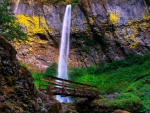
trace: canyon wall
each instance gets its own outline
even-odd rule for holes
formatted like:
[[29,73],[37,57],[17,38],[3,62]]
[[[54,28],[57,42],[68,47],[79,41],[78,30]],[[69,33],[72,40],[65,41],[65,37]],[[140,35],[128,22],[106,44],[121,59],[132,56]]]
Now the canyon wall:
[[3,113],[13,113],[11,112],[20,113],[25,113],[28,111],[30,111],[32,113],[40,113],[38,109],[39,107],[38,103],[36,101],[37,96],[36,93],[37,91],[33,82],[33,79],[30,73],[26,68],[22,67],[16,58],[16,51],[11,44],[2,37],[0,35],[0,112]]
[[0,37],[0,113],[44,113],[42,112],[47,113],[51,112],[54,113],[60,113],[62,108],[60,103],[55,99],[53,97],[46,94],[42,92],[37,90],[37,87],[35,87],[34,80],[30,73],[25,67],[21,66],[19,61],[16,58],[16,53],[17,53],[13,46],[9,43],[11,42],[6,41],[6,39],[1,36]]
[[[148,0],[80,0],[79,3],[72,5],[71,31],[70,43],[69,67],[80,67],[82,66],[87,67],[91,65],[97,65],[101,59],[102,60],[109,62],[115,59],[119,59],[124,57],[125,53],[132,52],[142,54],[150,50],[150,13],[150,4]],[[17,0],[13,2],[12,8],[17,18],[19,23],[23,26],[23,30],[28,34],[29,39],[23,44],[20,42],[15,41],[14,45],[17,51],[17,57],[20,61],[25,63],[35,69],[42,71],[44,71],[46,67],[54,62],[58,61],[60,41],[62,25],[66,4],[65,2],[40,2],[37,0]]]

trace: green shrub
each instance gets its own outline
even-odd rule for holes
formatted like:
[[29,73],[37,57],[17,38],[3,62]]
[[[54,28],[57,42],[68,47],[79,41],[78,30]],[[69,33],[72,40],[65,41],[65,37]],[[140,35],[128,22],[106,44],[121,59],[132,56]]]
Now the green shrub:
[[150,52],[145,52],[147,53],[143,54],[143,60],[146,61],[149,59],[150,59]]
[[22,62],[20,62],[21,66],[26,67],[24,68],[28,68],[28,65]]
[[127,53],[125,56],[125,63],[126,65],[124,66],[130,66],[136,64],[142,64],[144,62],[143,55],[135,54],[137,53],[129,52],[131,53]]
[[139,111],[142,107],[142,105],[141,100],[137,97],[132,98],[131,96],[131,98],[127,98],[127,99],[122,98],[114,100],[111,100],[106,103],[106,106],[113,109],[120,109],[128,111],[135,113],[139,112]]
[[87,68],[87,73],[92,75],[96,73],[96,68],[93,66],[91,66]]
[[143,76],[139,76],[141,77],[135,81],[128,86],[124,91],[124,92],[131,93],[138,96],[142,101],[142,107],[140,111],[141,112],[143,112],[150,111],[150,101],[147,100],[150,100],[150,92],[149,94],[150,90],[150,78],[149,74],[147,74]]
[[107,99],[107,102],[104,104],[108,107],[114,109],[120,109],[128,111],[135,113],[139,112],[139,111],[142,107],[142,103],[141,99],[137,96],[130,93],[122,93],[113,97],[116,99],[113,100]]
[[[112,62],[114,63],[106,63],[102,61],[101,61],[97,67],[91,66],[88,68],[87,69],[83,68],[76,68],[71,70],[69,74],[69,78],[72,80],[80,82],[87,83],[91,85],[95,85],[99,87],[99,89],[100,93],[104,94],[105,93],[109,93],[107,94],[113,93],[118,91],[120,92],[124,90],[128,85],[135,81],[135,80],[143,75],[150,73],[150,57],[146,57],[150,55],[148,54],[140,56],[143,57],[144,61],[143,61],[144,63],[140,65],[135,63],[130,66],[126,66],[125,60],[116,60]],[[93,77],[92,79],[90,78]],[[96,81],[98,82],[95,82]]]
[[34,83],[37,89],[39,88],[39,82],[40,78],[43,78],[44,74],[40,72],[35,72],[31,69],[30,71],[33,78],[34,79]]
[[74,68],[70,69],[69,74],[69,79],[71,80],[75,80],[75,78],[80,77],[86,74],[87,74],[87,73],[84,67],[80,68]]
[[141,55],[134,53],[129,53],[125,54],[125,59],[117,59],[109,63],[108,63],[101,61],[100,62],[97,67],[94,68],[96,69],[93,68],[94,71],[95,69],[95,73],[92,74],[100,74],[104,72],[109,72],[107,71],[115,70],[121,67],[123,68],[128,67],[134,65],[140,65],[148,61],[149,59],[150,61],[150,53],[147,52],[146,54],[142,55]]
[[96,68],[95,72],[97,72],[94,74],[99,74],[105,71],[105,68],[106,62],[100,60],[100,61],[97,67]]
[[107,108],[108,110],[112,110],[113,111],[117,109],[120,109],[128,111],[134,113],[139,113],[139,112],[142,107],[142,103],[141,99],[137,96],[130,93],[123,93],[119,94],[116,94],[118,95],[112,94],[110,95],[112,96],[104,95],[103,95],[96,99],[90,102],[89,105],[91,108],[96,106],[96,107],[101,109],[102,107],[102,109]]
[[57,63],[55,62],[51,64],[46,70],[43,77],[46,78],[48,78],[50,76],[56,76],[57,74]]
[[80,1],[78,0],[71,0],[73,4],[74,3],[78,3]]
[[150,97],[150,75],[149,77],[150,71],[150,53],[147,52],[147,53],[143,55],[139,55],[132,53],[130,53],[126,54],[125,59],[115,60],[109,63],[108,63],[101,61],[97,67],[91,66],[87,69],[83,68],[79,69],[73,69],[72,72],[74,76],[74,78],[73,76],[74,81],[80,82],[96,86],[100,89],[99,90],[100,94],[112,94],[116,92],[119,92],[120,94],[116,96],[114,101],[109,99],[104,99],[100,101],[95,101],[98,103],[103,104],[99,102],[108,102],[103,106],[108,106],[109,108],[116,109],[121,109],[129,111],[134,113],[150,111],[150,101],[149,103]]
[[7,40],[19,39],[23,39],[23,40],[27,38],[26,34],[20,30],[23,28],[18,24],[20,23],[17,23],[17,19],[16,18],[13,14],[10,8],[8,8],[12,5],[11,4],[9,0],[1,0],[0,3],[0,16],[1,14],[0,19],[0,35],[4,36]]
[[40,80],[38,79],[43,78],[44,74],[40,72],[33,73],[35,72],[31,71],[30,71],[32,75],[32,76],[34,79],[35,80]]

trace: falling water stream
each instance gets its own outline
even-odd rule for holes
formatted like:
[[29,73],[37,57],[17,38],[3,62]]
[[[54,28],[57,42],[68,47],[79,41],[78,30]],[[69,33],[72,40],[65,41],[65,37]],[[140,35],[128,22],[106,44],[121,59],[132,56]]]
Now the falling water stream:
[[[71,15],[71,5],[67,5],[65,12],[63,23],[62,31],[61,40],[61,44],[59,54],[58,69],[58,73],[57,77],[65,79],[68,79],[67,68],[67,64],[69,52],[69,47],[70,35],[70,31]],[[65,102],[66,103],[70,102],[70,101],[69,97],[62,97],[59,95],[57,95],[56,98],[58,100],[61,102]]]

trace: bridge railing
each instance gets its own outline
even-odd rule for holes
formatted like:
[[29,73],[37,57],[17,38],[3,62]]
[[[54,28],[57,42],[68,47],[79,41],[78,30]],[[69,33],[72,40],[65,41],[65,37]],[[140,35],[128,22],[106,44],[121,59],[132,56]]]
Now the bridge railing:
[[98,96],[98,88],[95,86],[93,86],[86,84],[81,83],[68,80],[64,79],[51,76],[47,79],[41,78],[40,77],[39,90],[48,90],[49,93],[53,93],[54,95],[57,94],[55,95],[70,96],[86,96],[93,97]]

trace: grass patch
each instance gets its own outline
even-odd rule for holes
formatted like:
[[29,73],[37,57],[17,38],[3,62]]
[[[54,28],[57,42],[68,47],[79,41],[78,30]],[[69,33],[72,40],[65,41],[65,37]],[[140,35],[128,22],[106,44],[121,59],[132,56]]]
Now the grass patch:
[[149,102],[150,98],[150,75],[146,75],[148,76],[144,76],[144,78],[139,79],[136,81],[135,81],[128,86],[123,92],[125,92],[130,93],[139,97],[142,101],[142,109],[140,109],[140,112],[144,112],[150,110],[150,100]]
[[[48,66],[45,72],[45,73],[40,72],[36,71],[35,73],[35,70],[33,71],[32,67],[31,67],[26,64],[22,62],[20,62],[21,65],[26,68],[29,69],[30,72],[34,80],[34,83],[37,89],[39,89],[40,78],[43,78],[48,79],[49,76],[54,76],[58,75],[56,74],[57,70],[57,63],[55,62]],[[48,83],[44,81],[42,81],[41,84],[48,85]],[[40,87],[43,89],[44,89],[48,88],[45,86]]]
[[[121,109],[126,110],[132,112],[139,112],[143,113],[146,111],[150,111],[150,74],[150,53],[147,53],[143,55],[139,55],[131,53],[130,53],[126,55],[124,60],[120,59],[121,60],[116,60],[110,63],[106,63],[102,61],[100,63],[97,67],[91,66],[87,69],[83,67],[81,68],[74,68],[70,69],[69,75],[69,79],[74,81],[88,84],[93,85],[98,87],[100,94],[104,95],[108,94],[112,94],[117,92],[120,94],[114,97],[116,99],[112,100],[107,98],[102,98],[98,100],[95,100],[96,103],[102,105],[102,104],[107,107],[114,109]],[[56,64],[51,64],[47,69],[45,73],[39,73],[41,72],[34,73],[31,71],[32,75],[34,79],[34,82],[38,90],[39,86],[39,78],[42,77],[47,78],[50,76],[56,76],[57,66]],[[23,64],[22,65],[26,67],[27,67],[27,65]],[[45,82],[41,83],[44,84],[48,84]]]
[[[87,83],[91,85],[94,85],[99,87],[99,92],[100,90],[101,94],[108,94],[116,92],[120,92],[124,90],[127,86],[133,82],[138,78],[143,75],[150,73],[150,61],[146,62],[148,65],[149,63],[149,67],[144,63],[145,64],[140,65],[134,65],[129,67],[123,68],[119,68],[110,72],[105,72],[101,74],[97,75],[91,75],[87,73],[85,73],[82,75],[77,76],[73,78],[74,80],[78,82]],[[84,72],[83,69],[82,71]],[[149,70],[147,69],[149,68]]]
[[147,53],[143,55],[138,55],[132,53],[128,54],[127,54],[124,60],[116,60],[110,63],[100,62],[99,66],[96,67],[92,66],[86,69],[85,68],[79,69],[73,69],[73,71],[71,71],[69,75],[71,79],[77,82],[87,83],[88,84],[93,85],[98,87],[99,89],[100,94],[104,95],[108,94],[112,94],[116,92],[117,92],[122,96],[118,97],[115,97],[115,102],[114,100],[110,100],[106,103],[108,107],[118,108],[130,111],[132,112],[131,108],[135,111],[142,112],[149,111],[150,109],[150,101],[149,103],[150,97],[150,54],[148,53]]
[[[43,73],[39,72],[35,73],[32,71],[30,71],[32,75],[32,76],[34,79],[34,83],[37,89],[39,89],[39,83],[40,83],[39,79],[42,78],[43,78],[44,74],[43,76]],[[42,84],[47,84],[47,83],[42,81]]]
[[133,95],[129,93],[125,94],[127,93],[123,94],[121,94],[116,96],[115,99],[116,100],[110,100],[105,103],[106,106],[113,109],[121,109],[126,110],[132,112],[138,112],[142,107],[141,99],[137,96]]

